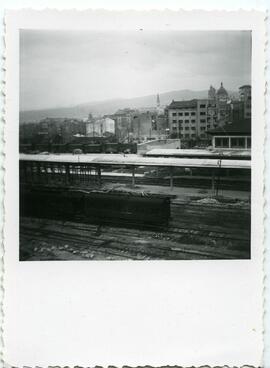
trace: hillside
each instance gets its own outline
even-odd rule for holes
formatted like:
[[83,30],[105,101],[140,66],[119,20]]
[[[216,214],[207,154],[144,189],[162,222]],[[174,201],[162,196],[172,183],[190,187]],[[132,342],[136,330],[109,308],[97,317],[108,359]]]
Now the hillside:
[[[69,107],[46,109],[38,110],[20,111],[20,123],[29,122],[37,122],[46,117],[53,117],[57,118],[61,117],[66,118],[77,118],[79,119],[86,118],[90,112],[95,116],[115,113],[118,109],[129,108],[150,108],[156,106],[156,95],[149,95],[147,96],[138,97],[127,99],[121,98],[117,99],[107,100],[95,102],[91,102]],[[172,91],[160,94],[160,99],[161,105],[167,105],[173,100],[186,100],[196,98],[207,98],[207,90],[198,91],[186,90],[179,90],[177,91]],[[228,92],[231,94],[235,95],[235,92]]]

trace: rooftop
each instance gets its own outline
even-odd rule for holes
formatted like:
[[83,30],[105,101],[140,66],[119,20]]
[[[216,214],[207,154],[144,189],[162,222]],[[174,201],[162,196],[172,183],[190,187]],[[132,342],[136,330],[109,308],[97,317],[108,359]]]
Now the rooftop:
[[212,135],[219,134],[223,134],[221,135],[228,134],[244,134],[251,135],[251,121],[250,119],[246,119],[244,120],[239,120],[235,122],[231,123],[228,123],[221,127],[207,131],[207,133]]
[[200,157],[207,157],[212,158],[223,156],[230,158],[235,158],[234,157],[238,158],[245,157],[243,158],[251,157],[251,149],[236,150],[238,151],[225,149],[224,150],[220,149],[152,149],[146,153],[146,156],[150,156],[179,157],[191,157],[189,158],[195,157],[199,158]]
[[65,154],[58,155],[52,154],[47,155],[37,154],[20,154],[20,161],[34,161],[66,163],[75,163],[80,164],[87,163],[95,165],[104,165],[143,166],[150,166],[155,167],[159,166],[168,167],[195,167],[215,168],[219,167],[226,168],[238,168],[249,169],[251,168],[251,164],[250,160],[235,160],[199,158],[177,158],[145,157],[133,154],[129,155],[117,154],[79,154],[81,155]]
[[250,88],[251,88],[251,85],[244,85],[240,87],[239,88],[239,89]]
[[228,95],[227,91],[226,90],[223,86],[223,84],[221,81],[221,86],[220,87],[217,91],[217,95]]
[[197,99],[191,99],[193,100],[176,101],[173,100],[169,106],[168,104],[168,108],[170,109],[185,108],[189,108],[196,107],[197,105]]

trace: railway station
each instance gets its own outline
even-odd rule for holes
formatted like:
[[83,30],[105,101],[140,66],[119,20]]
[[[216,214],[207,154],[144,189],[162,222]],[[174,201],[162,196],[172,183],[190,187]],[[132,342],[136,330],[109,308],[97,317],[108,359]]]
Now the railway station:
[[[67,259],[169,259],[207,259],[246,258],[250,256],[249,243],[251,159],[247,151],[223,155],[203,150],[173,150],[169,152],[155,151],[145,155],[127,154],[20,154],[20,232],[22,245],[20,254],[21,260],[56,259],[63,257]],[[124,234],[134,240],[130,243],[124,241]],[[44,246],[39,246],[39,239],[43,239]],[[86,236],[81,236],[81,229]]]

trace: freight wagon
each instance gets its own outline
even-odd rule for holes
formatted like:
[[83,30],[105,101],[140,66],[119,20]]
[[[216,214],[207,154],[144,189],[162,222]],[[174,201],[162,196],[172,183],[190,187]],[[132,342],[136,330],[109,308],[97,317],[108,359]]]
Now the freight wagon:
[[38,187],[20,186],[20,215],[41,218],[57,219],[73,221],[78,221],[103,225],[109,224],[131,226],[141,226],[145,227],[154,226],[167,225],[170,217],[170,201],[173,195],[151,194],[146,196],[140,193],[130,192],[119,192],[115,191],[107,192],[101,190],[97,191],[68,190],[67,188]]

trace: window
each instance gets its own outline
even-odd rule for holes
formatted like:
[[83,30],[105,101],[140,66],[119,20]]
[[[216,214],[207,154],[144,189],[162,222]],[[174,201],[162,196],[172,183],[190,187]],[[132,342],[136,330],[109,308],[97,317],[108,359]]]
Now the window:
[[185,130],[189,130],[189,127],[185,127]]
[[188,138],[189,138],[189,134],[185,134],[185,137]]
[[208,123],[207,128],[210,128],[212,126],[209,124]]
[[238,138],[234,137],[236,138],[231,138],[231,147],[234,148],[245,148],[245,138]]
[[205,108],[207,106],[204,104],[200,104],[200,108]]
[[189,112],[185,112],[185,116],[189,116]]
[[172,113],[172,116],[177,116],[177,114],[176,113]]
[[251,137],[248,137],[247,140],[247,148],[251,148]]
[[189,120],[185,120],[185,123],[189,123]]
[[176,131],[177,129],[178,128],[174,126],[172,129],[174,130],[172,131]]
[[215,138],[215,147],[222,147],[224,148],[229,147],[229,138],[225,137],[226,138]]
[[195,123],[197,121],[193,119],[192,121],[191,119],[191,123]]
[[177,123],[177,120],[174,120],[171,122],[176,123]]
[[178,120],[178,123],[183,123],[183,120]]
[[215,138],[215,147],[222,147],[222,138]]
[[200,122],[201,123],[206,123],[206,120],[205,119],[201,119]]
[[195,130],[195,127],[191,127],[191,130]]
[[180,127],[180,130],[183,130],[183,127]]
[[183,116],[183,114],[184,113],[180,112],[179,111],[178,116]]
[[201,115],[206,115],[206,112],[201,111],[200,114]]
[[194,116],[197,114],[195,112],[191,112],[191,115]]
[[192,138],[196,137],[196,134],[191,134],[191,137],[194,137]]
[[205,131],[206,128],[205,127],[201,127],[201,131]]
[[183,138],[185,136],[182,134],[180,134],[180,138]]

